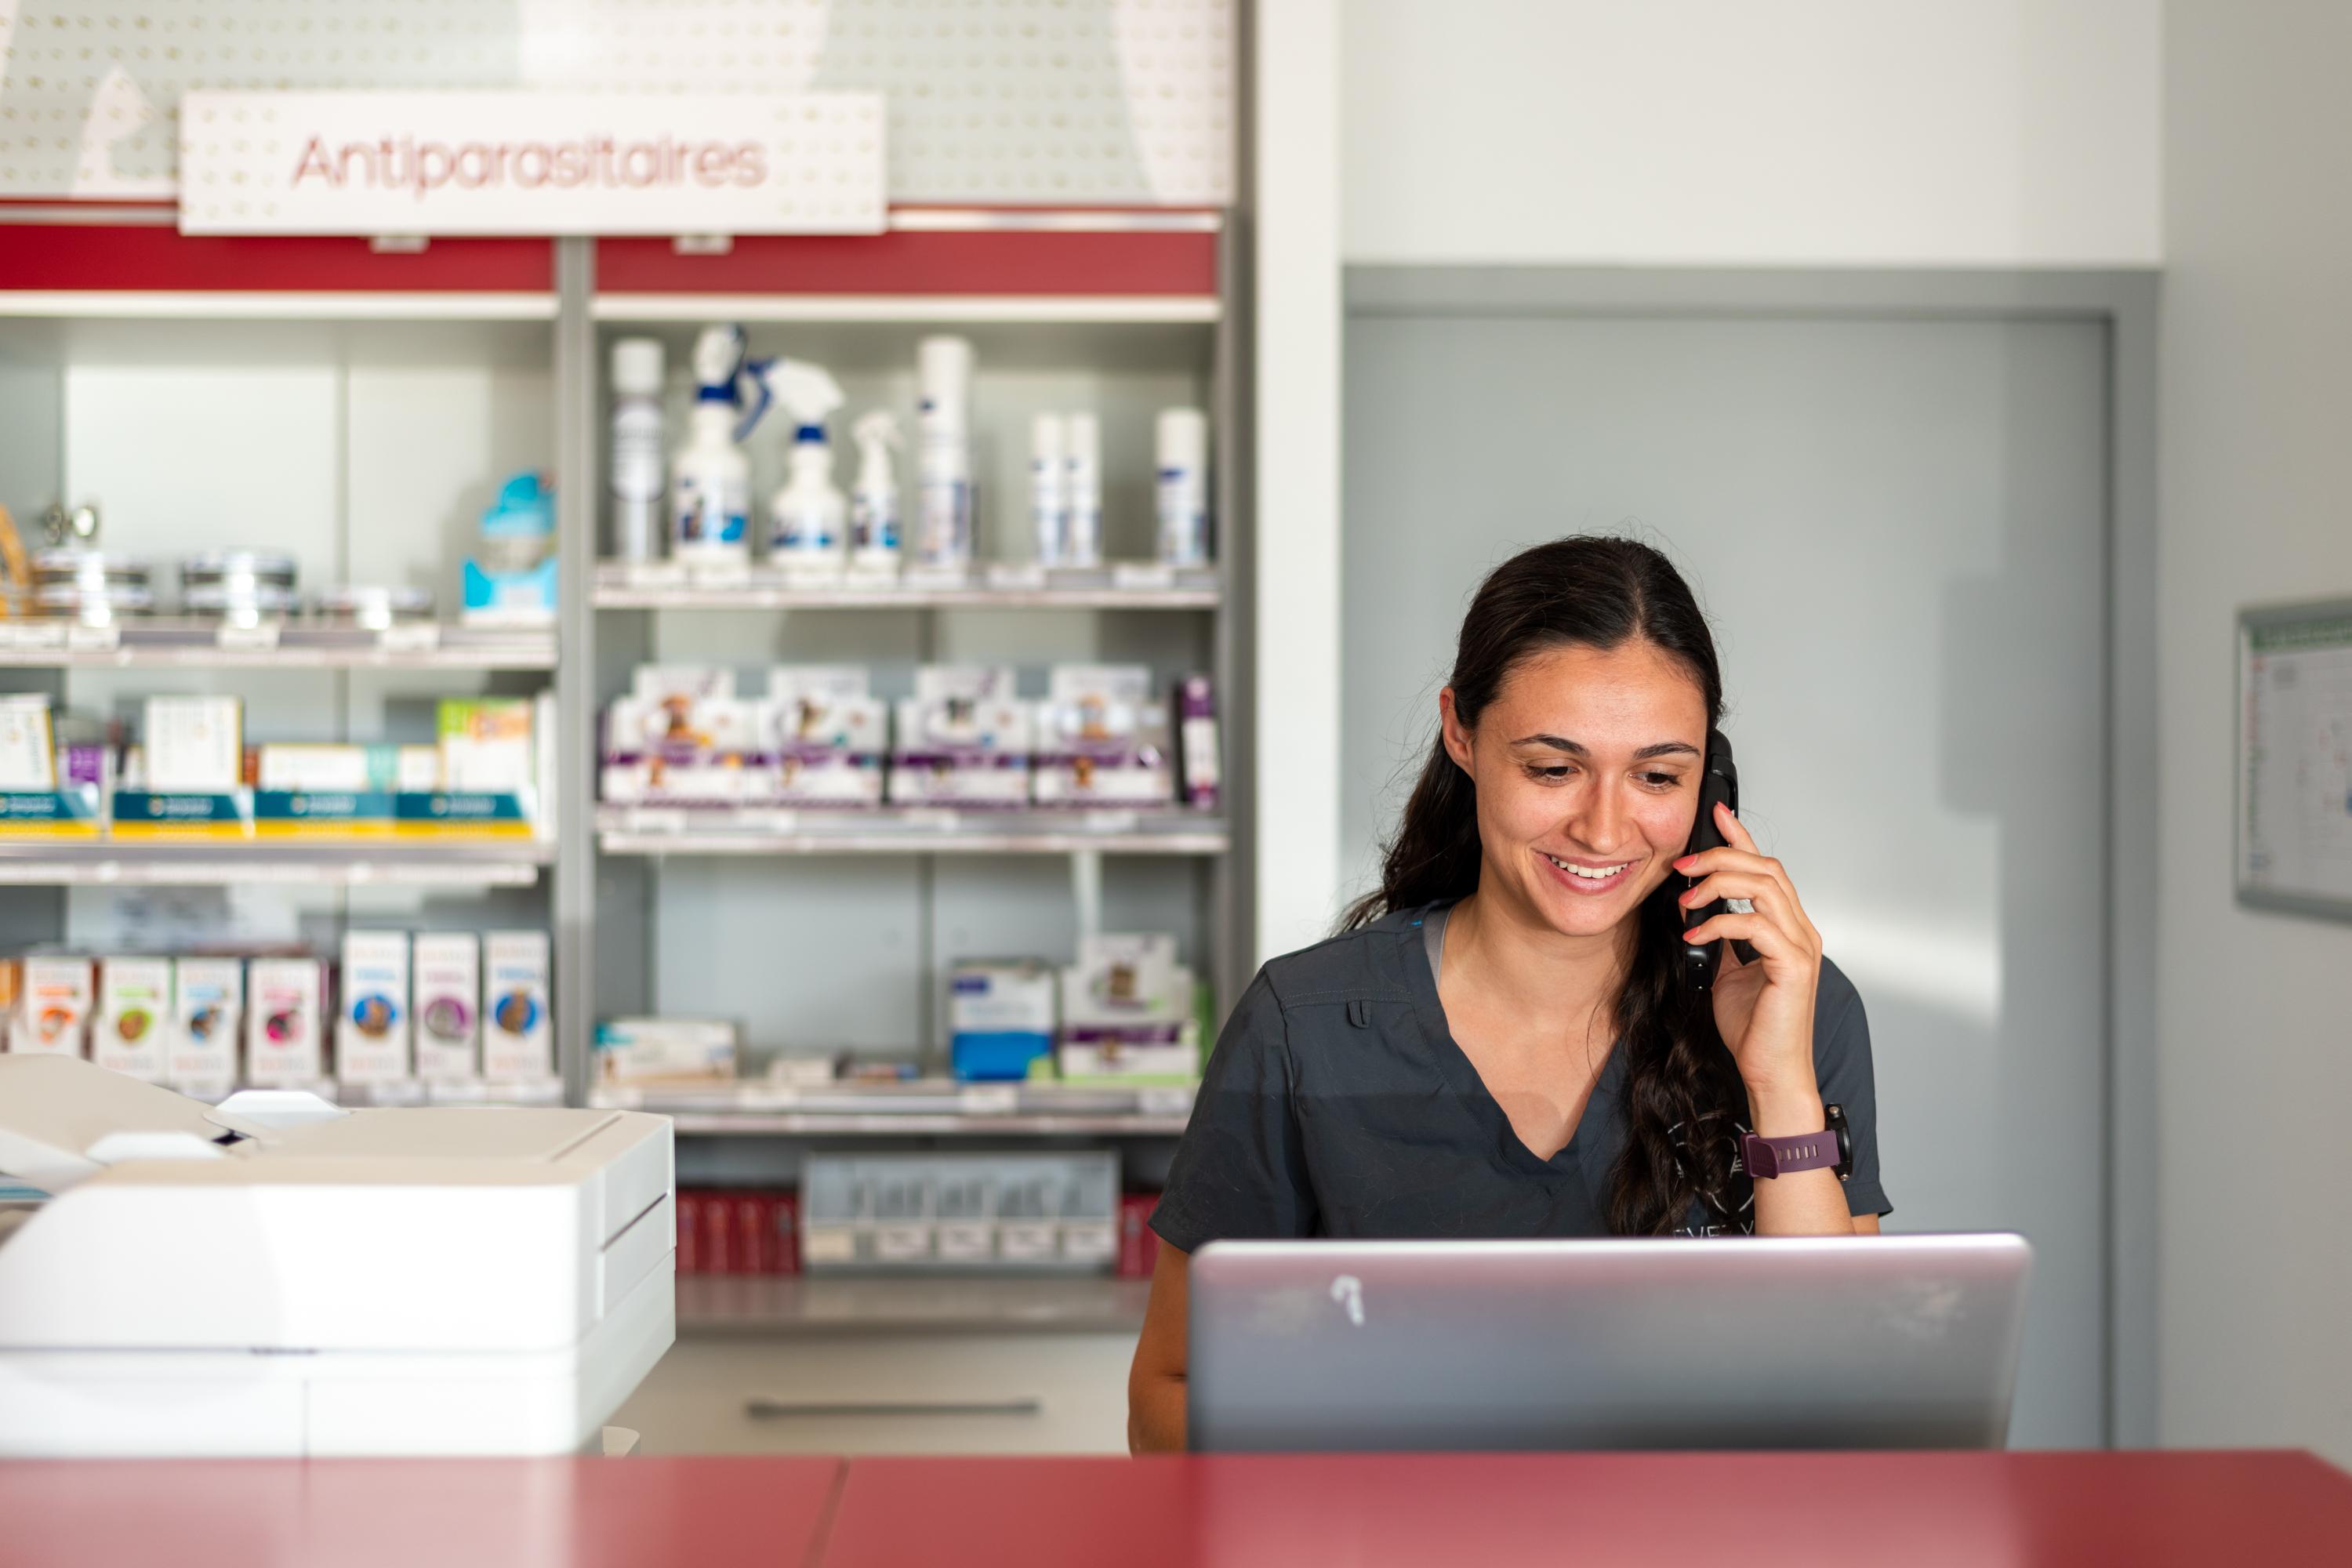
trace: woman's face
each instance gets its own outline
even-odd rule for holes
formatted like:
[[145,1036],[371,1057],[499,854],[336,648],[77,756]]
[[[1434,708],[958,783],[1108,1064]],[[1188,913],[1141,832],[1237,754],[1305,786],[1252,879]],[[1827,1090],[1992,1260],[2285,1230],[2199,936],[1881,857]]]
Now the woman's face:
[[1673,860],[1684,853],[1694,824],[1708,717],[1702,689],[1687,670],[1652,644],[1637,637],[1610,651],[1570,646],[1528,658],[1512,670],[1471,731],[1458,723],[1450,687],[1441,697],[1446,750],[1474,780],[1483,858],[1480,894],[1500,896],[1563,935],[1592,936],[1625,921],[1670,873]]

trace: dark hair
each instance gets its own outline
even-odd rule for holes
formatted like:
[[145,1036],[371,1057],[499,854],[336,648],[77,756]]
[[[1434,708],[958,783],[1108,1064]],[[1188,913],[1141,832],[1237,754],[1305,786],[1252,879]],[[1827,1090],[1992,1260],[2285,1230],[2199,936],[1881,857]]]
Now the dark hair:
[[[1746,1197],[1735,1193],[1729,1121],[1744,1105],[1737,1073],[1706,1003],[1682,983],[1676,879],[1670,878],[1638,909],[1636,948],[1614,1010],[1618,1049],[1625,1053],[1628,1142],[1612,1172],[1608,1220],[1618,1234],[1660,1234],[1678,1227],[1695,1199],[1704,1199],[1727,1225],[1742,1227]],[[1495,569],[1479,586],[1462,624],[1450,683],[1461,723],[1473,729],[1510,673],[1528,658],[1567,645],[1611,650],[1639,637],[1682,664],[1702,689],[1710,727],[1722,716],[1722,682],[1710,630],[1686,583],[1661,552],[1632,539],[1577,535],[1527,549]],[[1381,886],[1348,910],[1341,929],[1357,930],[1385,914],[1468,896],[1479,886],[1481,860],[1475,784],[1445,751],[1442,735],[1433,743],[1383,858]]]

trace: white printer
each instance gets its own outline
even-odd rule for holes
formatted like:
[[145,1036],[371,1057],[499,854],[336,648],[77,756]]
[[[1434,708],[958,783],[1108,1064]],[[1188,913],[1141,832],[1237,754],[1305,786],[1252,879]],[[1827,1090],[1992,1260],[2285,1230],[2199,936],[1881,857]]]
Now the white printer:
[[520,1455],[578,1452],[673,1342],[674,1172],[669,1121],[643,1113],[550,1109],[339,1110],[306,1093],[238,1094],[217,1109],[68,1057],[0,1054],[0,1174],[54,1195],[26,1208],[0,1208],[0,1457]]

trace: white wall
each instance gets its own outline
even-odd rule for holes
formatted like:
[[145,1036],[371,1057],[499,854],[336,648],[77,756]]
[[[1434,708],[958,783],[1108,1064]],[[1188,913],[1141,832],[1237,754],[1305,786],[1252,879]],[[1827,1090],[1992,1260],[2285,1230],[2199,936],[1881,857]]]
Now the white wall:
[[2168,5],[2166,289],[2162,336],[2161,694],[2160,1104],[2160,1429],[2167,1445],[2302,1445],[2352,1464],[2352,1251],[2343,1217],[2352,1056],[2344,974],[2352,967],[2352,928],[2237,908],[2232,898],[2232,758],[2222,724],[2233,703],[2231,643],[2235,607],[2251,601],[2352,595],[2352,449],[2345,440],[2344,365],[2352,362],[2352,210],[2336,195],[2352,117],[2339,78],[2352,46],[2352,7],[2175,1]]
[[1348,261],[2040,266],[2151,264],[2160,256],[2159,0],[1346,0],[1343,21],[1344,251]]

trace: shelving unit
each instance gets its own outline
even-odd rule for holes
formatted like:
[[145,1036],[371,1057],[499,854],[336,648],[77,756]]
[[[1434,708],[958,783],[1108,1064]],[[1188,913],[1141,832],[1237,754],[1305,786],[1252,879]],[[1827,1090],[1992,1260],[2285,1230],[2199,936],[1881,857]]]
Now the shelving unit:
[[1136,1087],[1031,1083],[965,1085],[945,1080],[893,1085],[855,1085],[806,1089],[752,1081],[707,1089],[604,1088],[592,1092],[591,1104],[616,1109],[645,1110],[671,1115],[680,1134],[904,1137],[1172,1137],[1181,1134],[1189,1119],[1194,1093],[1191,1086]]
[[396,626],[380,630],[290,621],[253,627],[223,626],[217,622],[154,617],[103,627],[80,626],[57,620],[0,622],[0,668],[130,668],[553,670],[558,660],[552,631],[509,630],[435,623]]
[[[292,620],[262,634],[170,618],[98,628],[0,622],[0,678],[111,712],[150,690],[241,691],[254,739],[417,739],[431,695],[556,691],[560,839],[472,844],[0,840],[0,885],[18,887],[0,938],[56,941],[107,908],[104,889],[278,889],[311,931],[432,908],[428,923],[544,924],[554,937],[557,1053],[569,1100],[585,1103],[595,1019],[642,1010],[745,1011],[751,1038],[938,1053],[945,1020],[931,989],[952,960],[1013,951],[1065,958],[1081,904],[1113,929],[1173,929],[1224,1004],[1246,976],[1246,644],[1248,520],[1236,482],[1242,353],[1233,238],[1217,212],[899,210],[875,237],[740,237],[720,254],[684,254],[667,239],[436,240],[419,251],[381,251],[354,239],[218,240],[179,236],[167,205],[39,212],[41,245],[0,245],[0,499],[23,522],[54,500],[100,500],[107,545],[164,561],[204,548],[243,543],[299,556],[306,588],[345,578],[428,581],[445,605],[489,488],[516,468],[545,467],[557,484],[561,604],[555,628],[517,633],[443,623],[377,632]],[[635,663],[654,659],[871,663],[898,679],[919,662],[1140,661],[1166,677],[1203,669],[1216,680],[1228,788],[1222,810],[656,814],[595,801],[597,717]],[[896,405],[912,432],[913,344],[935,330],[972,338],[982,562],[968,578],[812,585],[761,566],[722,575],[603,558],[604,369],[614,336],[662,336],[677,387],[696,325],[742,321],[760,353],[790,353],[833,367],[859,409]],[[1033,410],[1092,407],[1103,417],[1108,553],[1150,555],[1150,414],[1178,401],[1208,407],[1216,432],[1217,567],[1177,574],[1141,563],[1047,574],[1026,565],[1026,420]],[[1172,1138],[1182,1111],[1024,1101],[1018,1113],[771,1103],[681,1109],[683,1128],[783,1135]],[[773,493],[787,435],[779,417],[751,445],[756,495]],[[298,472],[253,504],[250,458],[264,439]]]

